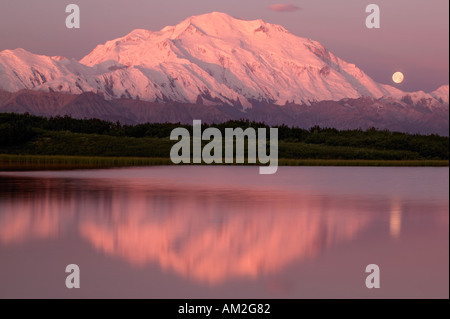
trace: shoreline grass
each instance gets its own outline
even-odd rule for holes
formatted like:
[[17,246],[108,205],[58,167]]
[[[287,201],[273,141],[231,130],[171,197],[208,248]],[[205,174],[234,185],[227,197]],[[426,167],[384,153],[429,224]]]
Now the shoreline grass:
[[[0,154],[0,171],[29,170],[54,170],[77,169],[90,169],[111,168],[126,167],[147,166],[174,165],[169,158],[123,157],[105,157],[83,156],[43,155],[22,155]],[[449,167],[449,160],[354,160],[332,159],[279,159],[278,166],[360,166],[383,167]],[[258,164],[249,164],[252,165],[260,165]]]
[[355,159],[357,160],[337,159],[279,159],[279,166],[351,166],[392,167],[449,167],[449,160],[363,160]]
[[121,167],[138,166],[146,166],[169,165],[173,164],[169,158],[152,158],[130,157],[105,157],[83,156],[46,155],[20,155],[0,154],[0,170],[38,170],[77,169],[84,169],[107,168]]

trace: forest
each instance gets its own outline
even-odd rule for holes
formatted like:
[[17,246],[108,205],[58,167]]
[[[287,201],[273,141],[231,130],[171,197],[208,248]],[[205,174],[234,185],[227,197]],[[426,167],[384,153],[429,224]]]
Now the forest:
[[[47,118],[28,114],[2,113],[0,117],[0,154],[37,155],[56,155],[79,156],[169,158],[170,150],[176,141],[171,141],[169,137],[172,130],[178,127],[184,127],[192,132],[192,125],[165,123],[150,123],[134,125],[126,125],[95,119],[75,119],[68,116]],[[392,161],[425,160],[449,160],[449,138],[436,135],[422,135],[378,130],[374,128],[367,130],[338,130],[331,128],[314,127],[306,129],[296,127],[278,126],[279,146],[279,159],[285,159],[381,160]],[[242,120],[209,125],[202,123],[202,129],[215,126],[224,134],[226,128],[269,128],[266,124]]]

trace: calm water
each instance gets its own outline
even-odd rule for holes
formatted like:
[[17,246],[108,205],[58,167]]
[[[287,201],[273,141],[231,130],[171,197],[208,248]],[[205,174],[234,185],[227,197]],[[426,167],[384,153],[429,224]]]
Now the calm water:
[[[231,298],[370,298],[449,297],[449,168],[394,168],[280,167],[276,175],[259,175],[256,167],[197,167],[163,167],[78,171],[0,173],[0,298],[27,297],[53,297]],[[365,266],[377,263],[381,272],[381,288],[369,290],[365,285]],[[81,288],[68,290],[65,285],[67,264],[77,264],[81,271]]]

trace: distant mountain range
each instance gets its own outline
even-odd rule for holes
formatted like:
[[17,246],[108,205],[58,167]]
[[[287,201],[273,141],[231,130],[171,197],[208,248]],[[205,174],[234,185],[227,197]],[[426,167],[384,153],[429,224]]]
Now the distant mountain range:
[[94,117],[128,123],[151,122],[191,122],[194,118],[209,122],[220,122],[232,119],[246,118],[271,124],[282,124],[309,127],[316,125],[340,128],[364,128],[373,127],[417,133],[436,133],[448,136],[449,86],[445,85],[433,92],[404,92],[388,85],[377,83],[356,66],[340,59],[316,41],[295,36],[282,27],[259,20],[249,21],[236,19],[225,14],[216,12],[189,18],[177,25],[166,27],[159,31],[135,30],[123,37],[99,45],[90,53],[79,61],[62,57],[52,57],[33,54],[22,49],[0,51],[0,112],[27,112],[40,115],[71,115],[75,117]]

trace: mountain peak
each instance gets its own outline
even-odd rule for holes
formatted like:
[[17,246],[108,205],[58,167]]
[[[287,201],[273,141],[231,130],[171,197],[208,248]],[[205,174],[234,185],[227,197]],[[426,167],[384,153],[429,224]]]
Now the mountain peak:
[[[260,20],[241,20],[220,11],[190,17],[173,26],[168,26],[156,32],[137,28],[124,36],[99,45],[79,62],[60,58],[34,55],[22,49],[0,54],[0,68],[7,70],[0,73],[0,87],[12,91],[23,88],[80,94],[84,92],[100,92],[107,98],[124,98],[145,100],[154,102],[169,101],[196,103],[200,96],[204,105],[229,104],[248,108],[255,104],[274,104],[283,105],[287,102],[299,104],[310,104],[315,101],[332,100],[336,101],[345,98],[357,98],[365,96],[376,98],[397,95],[401,98],[404,92],[375,82],[355,65],[341,60],[318,42],[293,35],[281,26]],[[436,91],[434,96],[445,101],[445,88]]]
[[184,20],[181,23],[185,21],[190,21],[191,23],[207,25],[216,25],[223,22],[233,25],[234,24],[270,24],[261,19],[248,20],[231,16],[231,15],[221,12],[213,11],[213,12],[197,15],[192,16]]
[[0,54],[5,55],[12,55],[16,56],[23,55],[32,55],[34,54],[22,48],[17,48],[15,49],[8,49],[1,51],[0,50]]
[[196,23],[205,25],[212,25],[218,23],[224,22],[233,23],[237,21],[245,21],[247,20],[243,20],[233,17],[232,16],[222,12],[213,11],[213,12],[197,15],[192,16],[187,18],[180,23],[181,24],[186,21],[188,21],[192,23]]
[[434,98],[442,100],[444,103],[449,104],[449,85],[447,84],[448,85],[443,85],[431,93],[431,94]]
[[239,37],[243,34],[252,35],[258,32],[264,33],[273,32],[290,33],[283,27],[278,25],[274,25],[266,22],[261,19],[251,20],[246,20],[233,17],[225,13],[219,12],[212,12],[204,14],[192,16],[186,19],[174,26],[169,26],[162,29],[161,32],[171,34],[170,38],[174,39],[182,37],[186,35],[205,35],[224,38]]
[[187,19],[197,18],[208,19],[210,20],[219,18],[220,19],[224,19],[229,20],[234,19],[232,20],[237,20],[237,18],[235,18],[228,14],[223,12],[213,11],[208,13],[197,15],[192,16],[189,18]]

